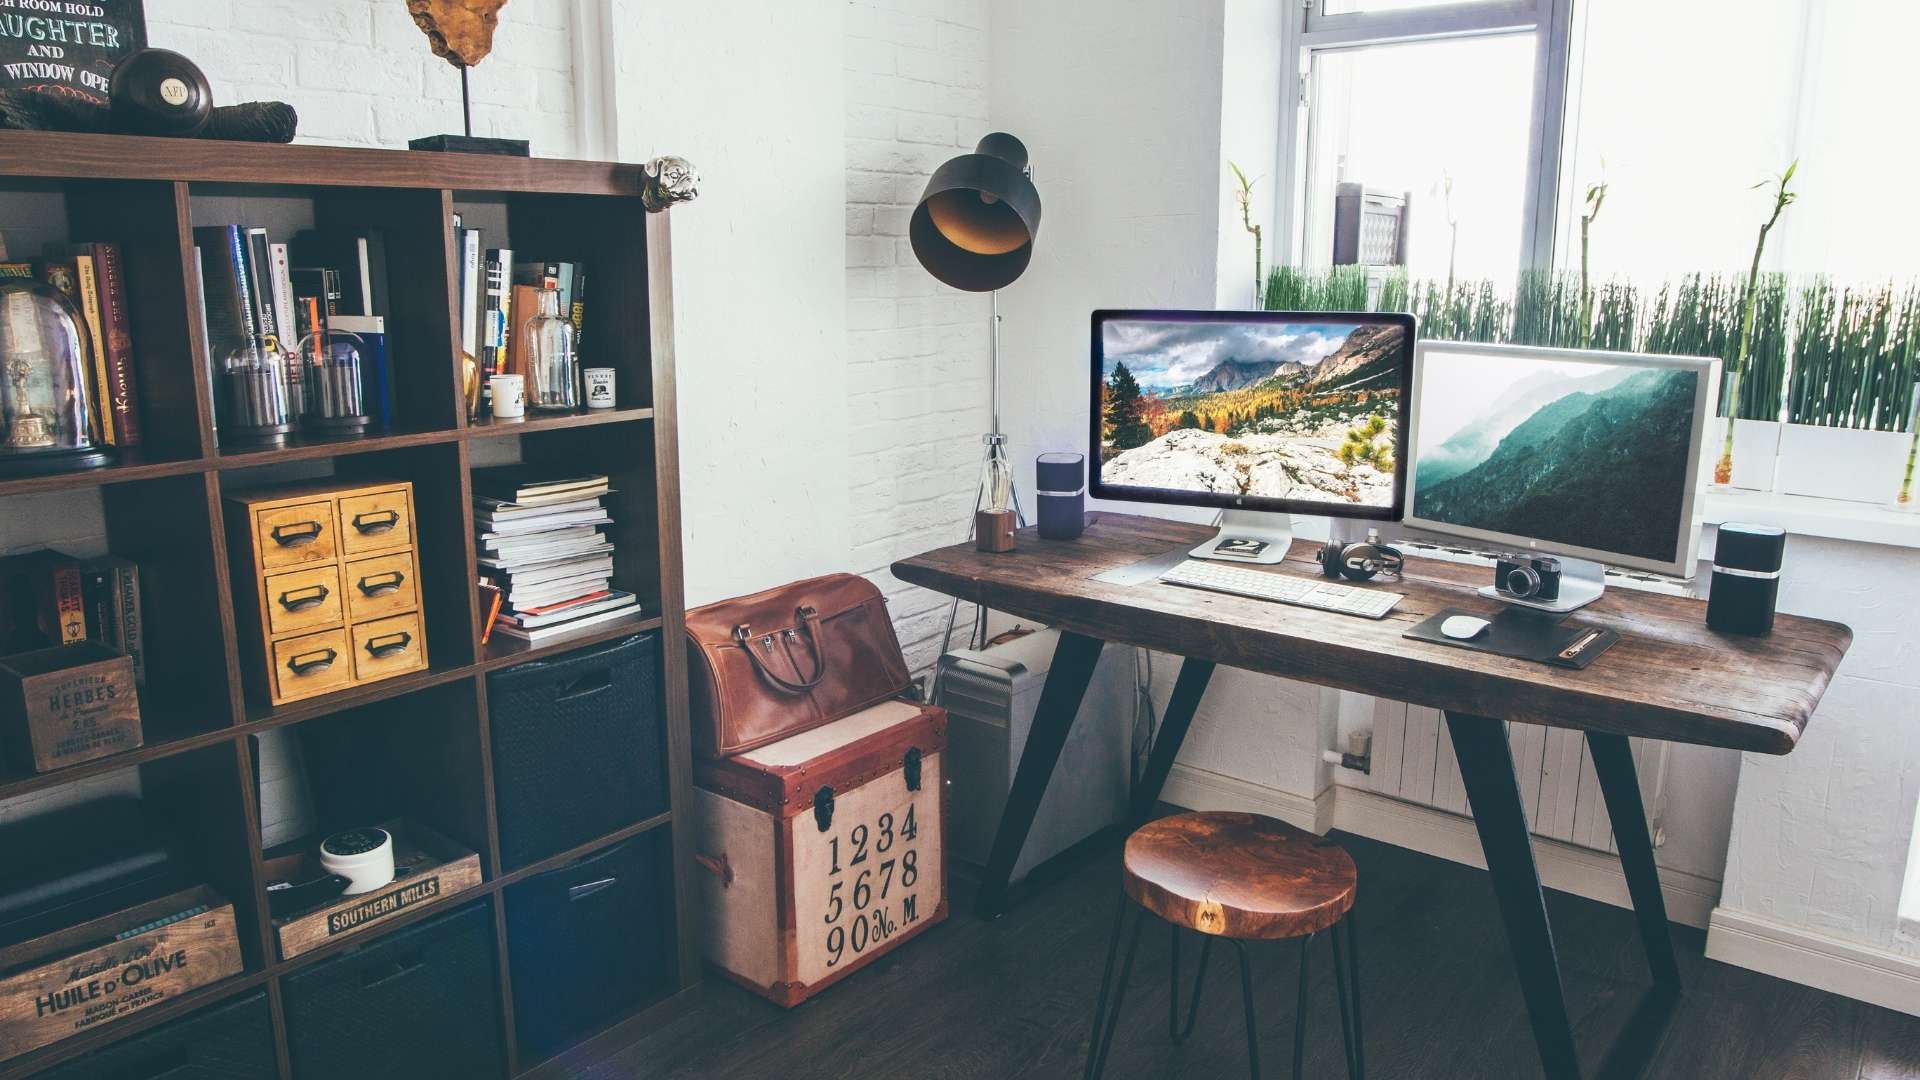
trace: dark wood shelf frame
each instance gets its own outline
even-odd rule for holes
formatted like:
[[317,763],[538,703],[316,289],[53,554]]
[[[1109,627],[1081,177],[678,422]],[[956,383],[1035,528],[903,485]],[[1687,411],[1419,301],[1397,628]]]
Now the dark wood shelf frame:
[[[509,1075],[552,1075],[561,1062],[575,1067],[679,1014],[695,997],[702,964],[688,897],[692,884],[686,818],[691,782],[687,728],[672,310],[670,215],[642,211],[639,166],[615,163],[0,131],[0,201],[16,190],[62,194],[70,240],[117,240],[126,254],[145,445],[94,471],[0,480],[0,513],[11,496],[98,487],[106,509],[109,550],[140,562],[154,652],[163,670],[142,694],[147,744],[132,751],[44,775],[0,771],[0,802],[127,769],[138,769],[157,812],[192,828],[211,881],[235,902],[246,965],[242,974],[1,1064],[0,1080],[17,1080],[255,989],[267,992],[282,1078],[291,1077],[279,980],[287,974],[463,904],[486,902],[493,910]],[[306,200],[318,229],[375,225],[387,233],[393,295],[387,330],[396,373],[397,429],[353,437],[298,435],[279,446],[219,445],[206,346],[190,305],[196,198]],[[419,732],[383,735],[397,747],[430,734],[459,744],[436,779],[457,809],[465,839],[477,841],[487,879],[450,903],[402,914],[292,960],[279,960],[267,911],[251,735],[360,710],[404,709],[401,699],[426,694],[443,712]],[[221,504],[223,492],[255,481],[256,469],[323,462],[344,478],[394,475],[415,481],[423,593],[434,666],[410,675],[274,709],[248,697],[243,681]],[[659,633],[670,809],[514,871],[501,873],[486,701],[488,672],[647,631]],[[541,1061],[523,1059],[514,1039],[505,889],[613,844],[660,829],[671,838],[674,950],[659,993],[577,1045]],[[612,478],[616,585],[640,595],[643,613],[531,645],[496,636],[480,645],[470,480],[475,442],[520,437],[523,460],[594,466]],[[458,198],[499,202],[516,252],[584,261],[593,271],[584,341],[593,363],[616,368],[621,406],[500,421],[464,415],[450,215]]]

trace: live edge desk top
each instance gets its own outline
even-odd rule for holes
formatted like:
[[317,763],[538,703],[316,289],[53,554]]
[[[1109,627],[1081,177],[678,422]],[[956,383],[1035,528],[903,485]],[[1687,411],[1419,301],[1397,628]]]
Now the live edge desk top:
[[[1469,715],[1778,754],[1792,751],[1851,641],[1850,628],[1834,622],[1780,615],[1770,637],[1724,636],[1705,627],[1703,601],[1616,588],[1569,619],[1615,628],[1623,637],[1583,672],[1403,638],[1403,631],[1444,607],[1491,615],[1499,603],[1477,595],[1488,571],[1442,561],[1408,558],[1406,579],[1376,586],[1406,596],[1383,621],[1163,584],[1118,585],[1094,580],[1092,575],[1205,541],[1213,529],[1152,518],[1101,512],[1077,541],[1048,541],[1025,529],[1011,554],[980,553],[969,542],[896,562],[891,571],[904,581],[1092,637]],[[1315,544],[1299,540],[1276,573],[1319,574]]]

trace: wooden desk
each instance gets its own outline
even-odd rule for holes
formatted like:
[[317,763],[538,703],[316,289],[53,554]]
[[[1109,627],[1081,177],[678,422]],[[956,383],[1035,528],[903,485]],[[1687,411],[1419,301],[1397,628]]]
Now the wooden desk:
[[[1105,642],[1149,648],[1185,657],[1132,809],[1144,821],[1160,792],[1216,663],[1444,710],[1548,1077],[1579,1077],[1580,1070],[1505,725],[1513,721],[1585,730],[1658,993],[1677,993],[1679,980],[1628,736],[1783,754],[1792,750],[1851,641],[1851,630],[1837,623],[1782,615],[1769,638],[1728,637],[1707,629],[1700,601],[1617,589],[1571,618],[1613,627],[1623,639],[1582,672],[1403,638],[1403,631],[1444,607],[1492,614],[1500,605],[1477,594],[1485,569],[1410,558],[1406,579],[1377,586],[1406,596],[1387,619],[1375,620],[1149,582],[1129,585],[1094,580],[1094,575],[1197,544],[1214,533],[1207,527],[1129,515],[1095,514],[1081,539],[1055,543],[1023,530],[1015,553],[983,554],[964,543],[897,562],[891,569],[902,580],[1060,629],[1061,636],[983,877],[978,910],[991,918],[1005,909],[1007,882]],[[1318,575],[1317,545],[1301,540],[1273,572]]]

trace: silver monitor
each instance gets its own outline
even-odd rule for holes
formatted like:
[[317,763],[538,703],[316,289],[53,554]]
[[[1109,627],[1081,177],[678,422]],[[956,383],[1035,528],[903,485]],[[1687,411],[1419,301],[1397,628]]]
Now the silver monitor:
[[[1409,492],[1404,523],[1410,529],[1464,538],[1498,551],[1581,560],[1684,578],[1694,576],[1699,531],[1696,504],[1702,472],[1704,434],[1718,397],[1718,361],[1706,358],[1444,342],[1420,342],[1415,354]],[[1571,595],[1531,606],[1567,611],[1599,595],[1599,568],[1574,566],[1570,575]]]

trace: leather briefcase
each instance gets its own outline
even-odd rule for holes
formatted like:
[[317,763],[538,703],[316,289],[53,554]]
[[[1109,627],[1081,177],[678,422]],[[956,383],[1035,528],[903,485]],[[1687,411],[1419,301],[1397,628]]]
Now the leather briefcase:
[[726,757],[836,720],[907,691],[912,681],[881,594],[871,582],[853,574],[831,574],[687,611],[690,707],[695,747],[705,758]]

